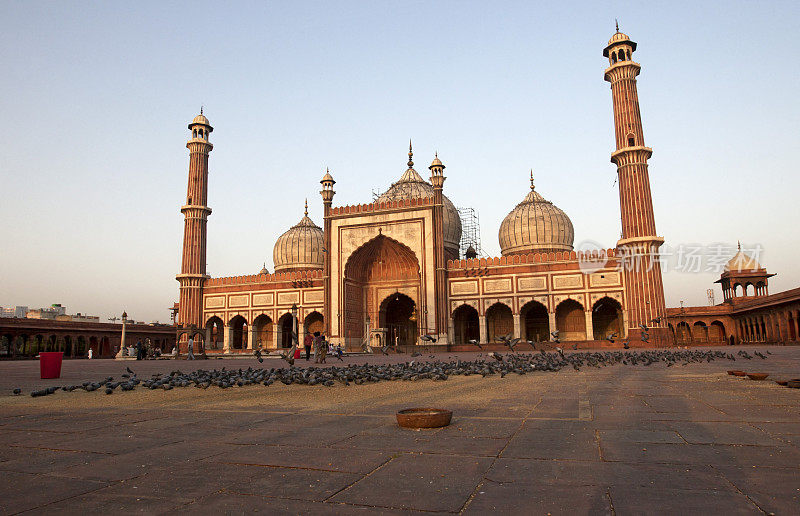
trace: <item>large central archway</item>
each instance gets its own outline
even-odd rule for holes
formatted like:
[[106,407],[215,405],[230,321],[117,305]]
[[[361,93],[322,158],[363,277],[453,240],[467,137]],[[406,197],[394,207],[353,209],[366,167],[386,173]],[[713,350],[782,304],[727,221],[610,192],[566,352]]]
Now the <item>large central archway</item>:
[[400,346],[416,344],[417,338],[417,325],[415,303],[411,298],[404,294],[397,293],[387,297],[380,305],[379,319],[381,327],[386,329],[387,344]]
[[[371,327],[380,327],[387,328],[385,319],[387,304],[397,294],[405,296],[414,308],[421,309],[417,305],[421,285],[419,260],[411,249],[397,241],[383,235],[379,235],[360,247],[348,258],[344,271],[344,305],[342,309],[341,329],[349,348],[359,347],[364,338],[367,318],[371,321]],[[394,344],[394,337],[411,344],[416,342],[417,323],[414,322],[414,337],[399,335],[408,333],[409,329],[397,330],[397,335],[387,334],[388,342]],[[391,305],[391,312],[411,317],[408,302],[404,305],[398,301],[397,305]],[[407,328],[407,323],[399,315],[399,322],[389,322],[403,328]]]

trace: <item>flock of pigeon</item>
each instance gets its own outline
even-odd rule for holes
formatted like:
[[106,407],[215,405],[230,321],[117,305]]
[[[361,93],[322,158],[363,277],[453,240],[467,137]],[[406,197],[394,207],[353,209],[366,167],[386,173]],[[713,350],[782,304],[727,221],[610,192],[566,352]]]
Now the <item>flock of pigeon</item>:
[[[255,385],[269,386],[273,383],[332,386],[339,383],[345,386],[390,381],[446,380],[451,376],[468,376],[475,375],[504,377],[508,374],[522,375],[542,371],[557,371],[570,367],[578,371],[584,368],[598,368],[615,365],[646,366],[663,363],[667,367],[720,360],[752,359],[756,356],[762,359],[768,358],[757,350],[752,356],[742,349],[735,354],[716,350],[669,350],[580,352],[566,354],[557,346],[556,352],[514,353],[481,353],[473,360],[451,359],[444,362],[431,355],[432,360],[422,361],[413,360],[394,364],[351,364],[340,367],[311,367],[263,368],[198,370],[186,373],[176,370],[168,374],[158,373],[146,379],[139,378],[128,366],[119,380],[108,377],[96,382],[86,381],[79,385],[52,387],[31,392],[32,397],[51,395],[60,390],[68,392],[83,390],[89,392],[100,390],[112,395],[116,390],[131,391],[136,389],[165,390],[181,387],[192,387],[204,389],[214,386],[222,389]],[[19,395],[22,389],[14,389],[12,394]],[[415,352],[412,357],[421,356]]]

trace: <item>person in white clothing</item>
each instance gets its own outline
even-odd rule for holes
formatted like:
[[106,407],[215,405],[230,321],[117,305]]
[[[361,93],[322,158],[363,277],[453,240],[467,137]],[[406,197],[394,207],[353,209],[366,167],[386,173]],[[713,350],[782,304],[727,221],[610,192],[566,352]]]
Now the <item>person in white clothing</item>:
[[188,354],[187,359],[190,360],[194,360],[193,349],[193,343],[194,345],[193,337],[190,337],[188,341]]
[[93,357],[93,350],[90,348],[89,347],[88,354],[88,359],[92,359]]

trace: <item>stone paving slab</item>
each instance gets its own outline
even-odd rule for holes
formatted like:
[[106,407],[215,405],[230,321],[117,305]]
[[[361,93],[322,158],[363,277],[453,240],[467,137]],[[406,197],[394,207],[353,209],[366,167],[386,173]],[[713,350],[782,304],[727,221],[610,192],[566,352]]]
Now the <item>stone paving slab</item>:
[[493,461],[487,458],[432,455],[403,454],[389,462],[371,474],[336,496],[331,500],[387,508],[414,509],[416,510],[456,512],[460,510]]
[[711,490],[685,490],[650,488],[632,488],[628,486],[611,486],[610,491],[610,496],[615,514],[619,516],[630,515],[696,514],[754,515],[763,514],[754,503],[743,494],[733,491]]
[[566,515],[579,514],[608,515],[612,514],[611,506],[607,488],[602,486],[558,486],[548,485],[520,486],[513,484],[495,484],[487,483],[482,485],[465,512],[470,515],[499,514],[524,515]]
[[[39,364],[0,362],[0,413],[0,471],[6,486],[0,500],[0,515],[32,510],[39,513],[140,512],[152,514],[265,512],[272,514],[431,513],[590,514],[699,514],[798,513],[800,490],[800,391],[731,377],[724,372],[732,367],[764,370],[777,377],[800,377],[800,348],[770,348],[774,354],[764,361],[714,362],[684,366],[614,367],[499,377],[451,377],[447,382],[396,382],[334,388],[277,385],[225,389],[117,392],[109,397],[99,392],[58,393],[48,397],[10,396],[10,386],[54,383],[29,377]],[[231,361],[125,363],[83,360],[65,363],[69,383],[120,375],[126,364],[144,375],[180,369],[222,367]],[[394,411],[411,406],[440,406],[454,410],[452,425],[431,431],[408,431],[395,425]],[[378,361],[382,357],[365,357],[357,361]]]

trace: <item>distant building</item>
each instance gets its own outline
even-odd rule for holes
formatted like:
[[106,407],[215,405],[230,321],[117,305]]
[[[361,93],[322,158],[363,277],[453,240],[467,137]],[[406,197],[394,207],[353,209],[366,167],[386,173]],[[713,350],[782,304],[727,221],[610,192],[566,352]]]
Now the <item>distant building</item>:
[[0,318],[25,318],[28,312],[28,306],[16,306],[14,307],[7,307],[9,308],[0,307]]
[[58,316],[62,316],[66,315],[66,308],[59,303],[55,303],[48,308],[33,309],[28,311],[26,317],[32,319],[42,319],[55,320]]
[[[48,308],[44,308],[29,310],[25,307],[27,314],[21,317],[25,317],[32,319],[64,321],[83,322],[100,322],[99,316],[92,316],[80,313],[72,314],[66,314],[66,307],[59,304],[53,304]],[[137,323],[131,321],[132,325]]]

